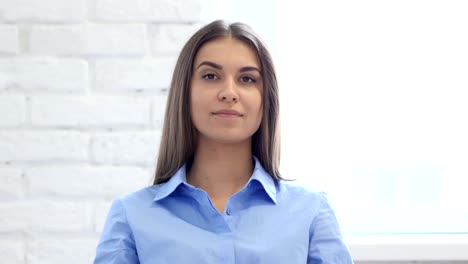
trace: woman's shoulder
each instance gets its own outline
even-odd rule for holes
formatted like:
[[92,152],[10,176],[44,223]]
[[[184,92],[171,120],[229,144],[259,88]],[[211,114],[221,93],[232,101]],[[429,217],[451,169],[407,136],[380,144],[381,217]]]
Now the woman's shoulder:
[[162,184],[158,185],[154,185],[148,186],[142,188],[122,195],[117,198],[121,203],[126,205],[138,203],[139,204],[153,201],[153,200],[155,196]]

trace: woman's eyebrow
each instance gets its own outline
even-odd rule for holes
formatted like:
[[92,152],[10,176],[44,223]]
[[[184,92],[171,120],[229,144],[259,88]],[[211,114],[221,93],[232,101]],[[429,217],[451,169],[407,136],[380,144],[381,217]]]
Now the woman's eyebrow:
[[220,65],[213,62],[208,61],[204,61],[200,63],[197,67],[197,69],[204,65],[205,65],[221,70],[223,67]]
[[[222,66],[216,63],[209,61],[202,61],[197,67],[197,69],[204,65],[205,65],[221,70],[224,68]],[[260,73],[261,75],[261,71],[256,67],[252,66],[246,66],[241,68],[240,68],[239,72],[256,71]]]
[[261,71],[257,68],[253,66],[244,66],[246,67],[242,67],[239,71],[241,72],[252,71],[256,71],[260,73],[261,75]]

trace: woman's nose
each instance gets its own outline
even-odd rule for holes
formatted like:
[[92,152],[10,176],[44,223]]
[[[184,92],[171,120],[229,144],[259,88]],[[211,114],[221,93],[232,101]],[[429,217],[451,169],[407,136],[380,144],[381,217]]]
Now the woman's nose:
[[224,102],[237,102],[239,101],[239,97],[238,93],[236,89],[236,85],[235,80],[227,80],[223,88],[220,92],[218,96],[219,100],[223,101]]

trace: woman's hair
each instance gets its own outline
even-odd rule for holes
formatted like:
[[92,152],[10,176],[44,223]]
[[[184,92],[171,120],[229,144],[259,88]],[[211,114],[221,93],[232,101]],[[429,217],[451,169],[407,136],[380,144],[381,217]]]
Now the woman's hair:
[[275,179],[283,179],[279,173],[280,153],[279,105],[277,78],[271,56],[266,47],[250,27],[242,23],[234,23],[230,24],[225,21],[217,20],[205,26],[199,30],[190,38],[181,51],[175,67],[169,92],[155,176],[153,184],[158,184],[168,181],[182,165],[194,155],[197,142],[197,132],[191,120],[190,107],[190,85],[194,60],[198,51],[204,44],[217,38],[230,37],[245,43],[255,51],[260,62],[263,83],[262,104],[263,117],[259,128],[252,137],[252,154],[256,156],[266,171]]

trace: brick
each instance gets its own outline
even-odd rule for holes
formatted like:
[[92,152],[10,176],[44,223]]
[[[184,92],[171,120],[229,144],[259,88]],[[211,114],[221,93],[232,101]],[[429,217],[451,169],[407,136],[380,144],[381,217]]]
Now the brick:
[[46,161],[50,160],[81,161],[86,161],[88,158],[88,151],[89,137],[85,134],[79,132],[67,131],[0,131],[0,162],[27,161]]
[[134,1],[122,0],[96,0],[96,15],[97,19],[109,21],[125,21],[160,22],[195,22],[200,20],[201,16],[201,0],[138,0]]
[[140,24],[119,24],[115,25],[109,24],[91,24],[87,25],[47,25],[33,26],[31,30],[30,42],[29,43],[32,54],[59,55],[87,55],[91,56],[100,55],[115,55],[140,56],[146,54],[146,30],[144,25]]
[[15,26],[5,25],[1,25],[0,28],[0,54],[4,53],[5,54],[15,54],[17,53],[19,48],[18,43],[18,30]]
[[62,263],[73,264],[92,263],[95,255],[96,246],[98,242],[98,238],[68,238],[49,238],[33,239],[26,244],[28,249],[26,257],[28,264],[41,264]]
[[7,200],[16,199],[24,197],[24,190],[25,182],[22,175],[22,170],[15,168],[0,168],[0,200]]
[[98,163],[115,164],[141,164],[155,166],[155,158],[159,149],[160,131],[149,131],[147,132],[119,132],[103,134],[99,134],[92,137],[91,142],[91,153],[93,160]]
[[152,111],[152,115],[153,123],[154,127],[158,129],[162,129],[163,127],[166,108],[167,100],[167,95],[163,95],[154,96],[153,98]]
[[49,201],[37,200],[0,203],[0,215],[3,215],[0,219],[0,232],[24,231],[47,232],[67,232],[90,231],[92,226],[91,223],[91,210],[90,206],[83,202],[58,201],[57,199],[54,201]]
[[25,262],[25,244],[23,241],[16,239],[3,239],[1,240],[0,241],[0,258],[2,261],[2,263],[15,264],[24,264]]
[[22,22],[77,22],[84,21],[87,15],[87,0],[76,0],[72,1],[54,0],[16,0],[12,1],[0,1],[0,14],[2,14],[3,19],[7,21]]
[[28,180],[29,192],[30,197],[58,197],[87,198],[94,197],[111,199],[142,188],[149,185],[151,173],[146,169],[137,167],[133,167],[83,166],[62,165],[60,166],[34,167],[26,171],[26,179]]
[[101,233],[103,229],[106,220],[111,206],[111,202],[100,202],[96,204],[94,209],[95,209],[94,213],[95,217],[95,223],[94,221],[95,226],[95,230],[93,230],[97,233]]
[[97,90],[134,90],[138,91],[145,90],[156,90],[167,89],[170,85],[172,74],[175,64],[175,59],[169,58],[160,58],[162,59],[142,60],[126,60],[120,59],[100,60],[96,61],[95,74]]
[[23,124],[25,120],[25,100],[24,96],[20,95],[0,95],[0,126],[15,126]]
[[88,84],[88,65],[84,60],[72,59],[30,59],[17,58],[13,59],[0,59],[0,90],[17,89],[32,91],[81,91],[85,90]]
[[170,25],[161,24],[159,25],[154,25],[149,27],[149,36],[151,43],[152,52],[157,55],[178,55],[182,49],[185,44],[189,39],[200,27],[199,25]]
[[86,127],[90,126],[105,127],[116,127],[124,125],[137,126],[144,126],[150,124],[150,100],[146,98],[134,98],[122,96],[57,96],[39,96],[31,98],[31,121],[33,125],[44,126],[73,127]]

